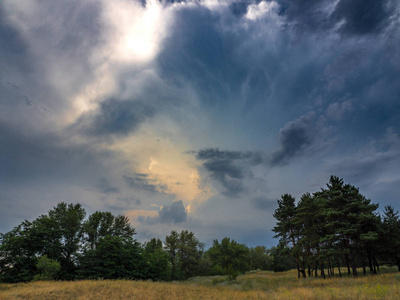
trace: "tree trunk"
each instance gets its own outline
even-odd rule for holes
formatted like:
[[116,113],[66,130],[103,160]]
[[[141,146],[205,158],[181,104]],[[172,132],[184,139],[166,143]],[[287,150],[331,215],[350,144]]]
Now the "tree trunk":
[[311,277],[312,276],[311,271],[311,267],[309,263],[308,266],[308,276]]
[[371,253],[370,249],[367,249],[368,260],[370,271],[371,273],[376,274],[377,274],[376,271],[375,267],[373,265],[371,254]]
[[340,266],[340,262],[338,258],[336,259],[337,261],[339,276],[340,277],[342,277]]
[[358,276],[357,267],[355,257],[353,251],[350,251],[350,255],[351,265],[353,273],[353,276],[356,277]]
[[321,277],[325,279],[324,264],[322,260],[321,263]]
[[332,271],[330,263],[330,259],[328,258],[327,262],[327,266],[328,276],[331,277],[332,275]]
[[375,264],[378,271],[380,271],[379,265],[377,261],[375,256],[373,254],[373,260]]
[[[296,265],[298,273],[298,278],[300,278],[300,273],[299,258],[300,257],[296,256]],[[290,234],[292,237],[293,250],[294,248],[295,250],[296,244],[296,242],[293,234],[293,230],[291,228],[290,230]]]
[[[315,272],[315,277],[318,277],[318,260],[316,261]],[[399,273],[400,271],[400,266],[399,268]]]
[[346,256],[346,263],[348,271],[348,275],[350,275],[351,274],[350,267],[349,257],[347,253]]

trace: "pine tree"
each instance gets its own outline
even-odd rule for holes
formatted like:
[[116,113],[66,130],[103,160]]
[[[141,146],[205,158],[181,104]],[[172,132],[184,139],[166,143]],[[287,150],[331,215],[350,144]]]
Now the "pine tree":
[[300,267],[299,248],[295,246],[297,246],[297,242],[300,234],[299,225],[295,220],[296,212],[295,198],[288,194],[284,194],[278,201],[278,207],[275,211],[273,216],[275,217],[277,221],[276,225],[272,230],[277,234],[273,237],[279,238],[281,244],[287,247],[291,246],[291,252],[296,260],[297,267],[298,273],[298,277],[300,277],[300,272],[306,278],[304,267],[302,270]]
[[381,250],[383,255],[386,262],[397,265],[399,272],[400,270],[400,225],[399,212],[394,210],[393,206],[385,206],[384,215],[383,215],[381,227],[382,227],[382,235],[381,242],[384,246],[382,250]]

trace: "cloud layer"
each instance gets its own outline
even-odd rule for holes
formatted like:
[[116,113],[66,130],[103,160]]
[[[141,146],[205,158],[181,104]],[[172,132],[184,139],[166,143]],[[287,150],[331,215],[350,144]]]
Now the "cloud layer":
[[400,159],[399,151],[400,39],[400,7],[397,0],[310,1],[280,0],[272,1],[212,0],[162,1],[154,0],[84,1],[70,0],[56,4],[52,1],[27,0],[23,2],[5,0],[0,5],[0,203],[5,209],[0,212],[0,232],[8,231],[24,219],[32,219],[50,209],[60,201],[81,203],[90,211],[107,210],[128,215],[137,230],[140,242],[155,236],[162,238],[172,230],[190,229],[205,243],[227,236],[252,245],[261,244],[272,245],[273,212],[280,194],[291,193],[298,198],[304,193],[317,191],[334,174],[359,187],[366,196],[385,205],[397,205]]

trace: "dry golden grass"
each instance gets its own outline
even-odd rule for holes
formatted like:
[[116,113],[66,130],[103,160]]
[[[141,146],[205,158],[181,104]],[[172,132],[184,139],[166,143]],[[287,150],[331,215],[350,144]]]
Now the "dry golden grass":
[[400,299],[400,274],[394,273],[387,273],[375,276],[369,276],[357,278],[348,277],[340,278],[317,278],[297,279],[295,271],[280,273],[264,272],[258,271],[239,276],[235,282],[229,282],[220,277],[199,277],[183,282],[162,283],[156,282],[115,280],[93,281],[58,282],[36,282],[20,284],[0,284],[0,299],[135,299],[308,299]]

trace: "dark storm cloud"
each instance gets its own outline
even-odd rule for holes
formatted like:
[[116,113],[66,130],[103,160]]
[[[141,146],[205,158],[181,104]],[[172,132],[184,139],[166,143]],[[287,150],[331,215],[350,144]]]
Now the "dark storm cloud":
[[384,0],[340,0],[336,7],[336,8],[332,15],[332,19],[337,22],[344,21],[344,24],[339,29],[340,32],[344,34],[351,34],[360,35],[374,33],[381,31],[388,23],[391,13],[389,5],[390,1]]
[[186,221],[187,217],[187,213],[182,201],[174,201],[171,205],[162,206],[156,217],[149,217],[139,216],[137,220],[142,223],[145,223],[151,225],[160,223],[162,224],[181,223]]
[[148,174],[136,173],[132,175],[124,175],[124,179],[127,184],[132,188],[136,188],[142,190],[156,193],[160,193],[164,192],[167,188],[165,185],[155,184],[155,180],[150,179]]
[[100,137],[114,135],[119,136],[129,134],[136,130],[146,119],[154,115],[154,109],[138,101],[109,99],[101,103],[98,110],[87,114],[80,118],[74,126],[84,131],[86,134]]
[[[25,42],[17,30],[10,25],[7,21],[7,16],[4,11],[4,10],[0,3],[0,68],[4,70],[4,63],[12,61],[25,72],[29,70],[29,66],[30,64],[28,58],[26,57],[27,53],[26,52],[27,46]],[[6,74],[0,71],[0,80]]]
[[329,16],[326,12],[323,11],[326,5],[327,1],[325,0],[280,0],[276,1],[280,4],[280,13],[286,17],[289,22],[294,23],[296,31],[309,30],[313,31],[327,29],[329,24],[328,20]]
[[251,200],[251,204],[258,210],[273,211],[276,207],[277,203],[276,200],[272,200],[262,197],[256,197]]
[[210,173],[212,178],[222,184],[225,189],[224,194],[235,198],[245,191],[243,184],[243,180],[245,177],[244,171],[248,171],[249,167],[261,164],[263,162],[263,158],[261,154],[253,152],[229,151],[222,151],[217,148],[211,148],[198,151],[196,155],[196,159],[203,161],[203,167]]
[[222,151],[217,148],[206,148],[208,149],[203,149],[197,152],[196,158],[200,160],[227,160],[231,161],[236,160],[247,160],[255,165],[262,163],[263,159],[262,155],[260,153],[240,151]]
[[138,198],[132,197],[113,197],[112,202],[105,202],[104,205],[104,209],[113,213],[118,214],[127,210],[131,210],[133,207],[137,207],[141,205],[142,204],[142,200]]
[[305,150],[313,143],[316,131],[314,127],[315,125],[313,121],[313,114],[308,114],[288,123],[280,130],[279,134],[279,138],[280,148],[272,154],[272,159],[271,161],[272,165],[284,165],[288,163],[291,159],[304,153]]
[[375,191],[379,190],[384,197],[388,199],[389,195],[393,195],[393,191],[388,191],[383,194],[383,186],[391,185],[395,182],[400,180],[398,173],[400,166],[400,140],[398,132],[393,128],[388,128],[383,136],[375,140],[365,147],[356,150],[354,154],[337,161],[326,168],[333,174],[337,174],[351,181],[367,190]]
[[398,202],[399,197],[400,193],[400,178],[392,178],[387,180],[378,182],[380,183],[374,182],[371,186],[371,183],[367,183],[367,184],[360,187],[364,191],[368,189],[368,193],[367,198],[370,198],[374,202],[379,204],[380,210],[383,210],[384,206],[391,205],[397,209],[400,209]]
[[119,189],[111,184],[108,180],[104,178],[100,178],[96,187],[99,192],[107,195],[117,193],[119,192]]
[[361,35],[380,32],[391,22],[390,18],[396,13],[396,5],[394,1],[386,0],[340,0],[335,7],[333,1],[321,0],[278,0],[281,10],[281,14],[287,18],[288,22],[295,25],[295,29],[324,32],[335,29],[339,26],[339,32],[345,35]]
[[45,179],[50,181],[55,180],[86,180],[90,181],[93,176],[93,172],[101,174],[103,168],[102,161],[112,157],[111,153],[101,150],[97,150],[88,144],[77,144],[68,140],[68,135],[59,135],[47,133],[40,133],[34,132],[24,127],[20,128],[0,122],[0,184],[21,184],[31,181],[38,181]]
[[381,152],[373,153],[366,157],[354,157],[338,162],[329,169],[335,174],[338,174],[347,178],[353,178],[359,182],[374,182],[380,175],[390,171],[398,167],[400,163],[399,157],[400,153],[400,149],[399,151],[395,151]]
[[237,16],[238,17],[243,17],[247,12],[249,5],[255,4],[259,4],[262,0],[234,0],[229,4],[229,8],[233,15]]
[[[31,105],[32,103],[30,97],[28,97],[20,86],[14,82],[15,78],[22,78],[22,81],[27,82],[29,77],[33,73],[34,65],[35,65],[29,52],[28,44],[21,33],[11,23],[1,4],[0,5],[0,111],[7,112],[8,108],[12,111],[21,104]],[[7,117],[7,113],[5,113],[5,117]]]
[[[176,12],[174,24],[171,29],[171,38],[164,42],[164,46],[157,59],[163,79],[173,85],[189,85],[193,87],[201,100],[206,105],[217,106],[224,103],[229,103],[231,99],[230,88],[237,85],[232,84],[226,85],[227,82],[244,80],[245,74],[240,66],[232,62],[232,53],[235,48],[235,43],[234,36],[227,35],[221,32],[220,16],[203,6],[189,6]],[[222,85],[226,88],[221,89]]]
[[172,204],[168,206],[164,206],[160,209],[159,214],[160,223],[180,223],[186,221],[187,215],[185,208],[182,201],[180,200],[181,201],[176,201],[172,203]]

